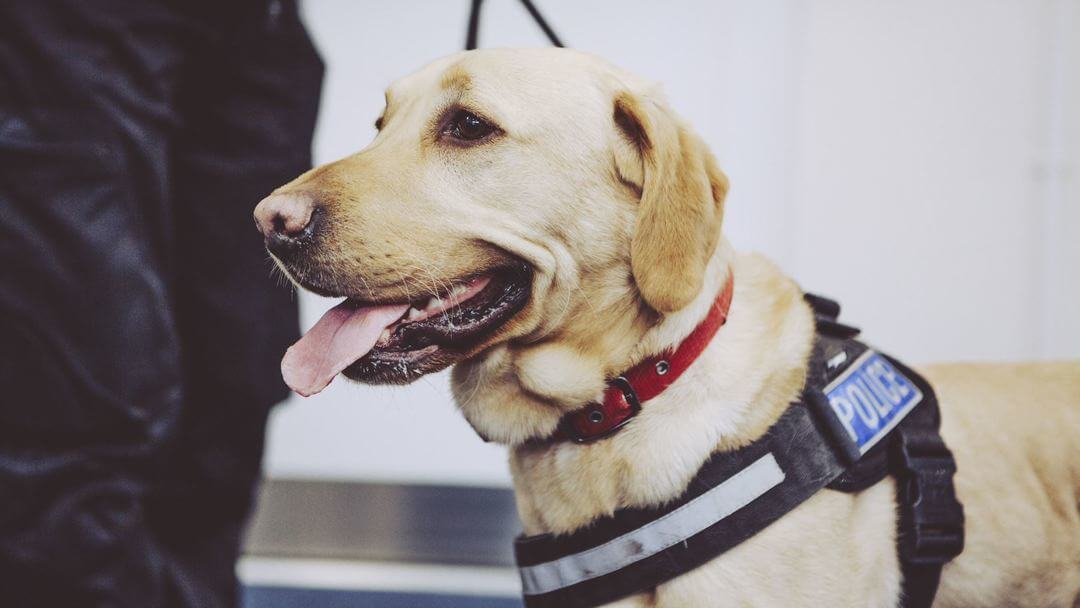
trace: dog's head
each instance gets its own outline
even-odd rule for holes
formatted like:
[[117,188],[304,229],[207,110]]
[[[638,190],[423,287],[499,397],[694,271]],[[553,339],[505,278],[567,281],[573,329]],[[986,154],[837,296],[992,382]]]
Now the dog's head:
[[285,361],[286,378],[299,392],[316,392],[338,372],[364,382],[403,383],[463,361],[499,359],[555,343],[578,354],[604,349],[687,305],[701,290],[706,267],[718,242],[727,181],[701,141],[680,122],[652,87],[592,56],[566,49],[473,51],[439,60],[390,86],[374,142],[353,156],[314,169],[275,191],[256,208],[256,219],[279,266],[299,285],[322,295],[348,297],[291,350]]

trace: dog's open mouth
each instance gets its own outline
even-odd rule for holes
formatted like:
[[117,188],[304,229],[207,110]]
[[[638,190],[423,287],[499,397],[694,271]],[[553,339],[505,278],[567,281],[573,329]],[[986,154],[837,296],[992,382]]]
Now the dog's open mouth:
[[282,362],[282,374],[287,384],[297,393],[307,397],[319,392],[339,373],[360,381],[378,383],[404,383],[454,364],[495,333],[528,303],[531,287],[531,274],[525,267],[486,274],[456,283],[449,289],[432,296],[401,303],[371,303],[349,298],[330,310],[295,344],[288,350]]

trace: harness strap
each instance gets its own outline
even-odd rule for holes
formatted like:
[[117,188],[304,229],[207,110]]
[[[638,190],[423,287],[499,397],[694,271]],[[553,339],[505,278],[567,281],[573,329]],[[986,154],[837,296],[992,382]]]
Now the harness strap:
[[[902,608],[931,608],[936,594],[944,565],[962,552],[964,545],[964,511],[955,494],[953,478],[957,470],[955,461],[939,433],[940,413],[934,400],[934,408],[919,408],[898,428],[890,447],[890,473],[897,479],[898,531],[898,554],[901,566],[902,583],[901,604]],[[913,375],[913,380],[924,385],[921,390],[931,390],[923,378],[914,374],[899,362],[893,363],[904,373]]]
[[943,566],[963,549],[963,510],[954,493],[952,479],[957,467],[939,434],[940,416],[932,386],[897,360],[874,351],[854,339],[859,330],[837,322],[838,304],[822,298],[808,298],[817,316],[818,334],[802,398],[789,407],[763,437],[740,449],[711,455],[679,499],[655,509],[624,509],[568,535],[545,534],[520,538],[514,543],[527,608],[596,606],[656,587],[707,562],[756,534],[826,486],[844,492],[859,492],[891,474],[897,479],[898,538],[897,549],[903,577],[901,605],[905,608],[930,608]]
[[846,469],[819,427],[809,406],[800,401],[789,408],[762,439],[740,450],[715,455],[707,461],[680,499],[661,509],[625,509],[569,536],[540,535],[520,538],[514,543],[527,608],[585,607],[600,605],[658,585],[701,565],[739,544],[797,506]]
[[931,608],[939,585],[943,564],[937,564],[919,565],[908,562],[901,562],[901,572],[902,580],[900,604],[901,608]]

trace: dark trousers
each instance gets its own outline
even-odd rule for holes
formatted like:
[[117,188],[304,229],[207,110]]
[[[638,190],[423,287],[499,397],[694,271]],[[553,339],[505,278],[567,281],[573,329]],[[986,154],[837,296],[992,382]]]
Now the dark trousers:
[[3,0],[0,4],[0,605],[7,607],[214,607],[236,605],[235,558],[259,474],[265,422],[270,407],[286,395],[277,368],[285,347],[297,337],[297,311],[292,291],[276,283],[250,213],[260,198],[309,167],[311,142],[323,67],[299,20],[294,0]]

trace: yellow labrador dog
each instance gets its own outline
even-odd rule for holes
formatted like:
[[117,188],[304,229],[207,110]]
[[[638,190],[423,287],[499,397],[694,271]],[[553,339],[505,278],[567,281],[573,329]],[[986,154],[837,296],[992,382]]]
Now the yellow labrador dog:
[[[482,436],[509,445],[518,506],[527,533],[569,533],[621,508],[657,506],[679,495],[711,453],[740,447],[761,436],[800,393],[815,332],[814,319],[799,287],[763,256],[735,252],[721,233],[727,179],[700,138],[670,110],[656,88],[590,55],[567,50],[478,50],[441,59],[390,86],[374,142],[355,155],[315,169],[273,192],[256,210],[256,219],[278,264],[296,284],[321,295],[347,297],[288,352],[282,364],[286,381],[303,396],[318,392],[339,373],[363,383],[405,383],[453,365],[452,389],[462,412]],[[958,462],[957,491],[967,515],[965,552],[946,566],[935,606],[1077,606],[1080,580],[1080,363],[934,366],[923,369],[941,401],[944,437]],[[896,543],[895,483],[888,478],[857,495],[822,490],[766,529],[706,565],[648,591],[617,602],[618,606],[895,606],[901,589]],[[687,371],[619,433],[595,443],[547,442],[564,415],[598,399],[610,378],[680,342],[700,323],[732,273],[735,284],[729,319]]]

